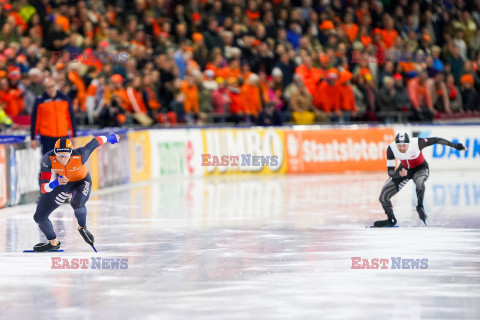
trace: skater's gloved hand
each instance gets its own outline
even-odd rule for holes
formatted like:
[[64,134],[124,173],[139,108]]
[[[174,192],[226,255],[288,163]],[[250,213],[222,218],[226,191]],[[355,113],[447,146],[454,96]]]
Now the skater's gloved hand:
[[403,169],[399,171],[399,175],[402,177],[405,177],[408,173],[408,172],[405,168],[401,168]]
[[455,145],[455,149],[460,150],[467,150],[467,149],[462,143],[458,143]]
[[118,143],[120,140],[120,136],[116,134],[111,134],[107,136],[107,141],[111,143],[112,144]]
[[49,187],[53,190],[56,187],[60,185],[64,185],[68,183],[69,179],[65,177],[61,176],[58,176],[55,180],[49,183]]
[[59,184],[62,185],[66,185],[69,181],[70,180],[66,177],[60,176],[57,179]]

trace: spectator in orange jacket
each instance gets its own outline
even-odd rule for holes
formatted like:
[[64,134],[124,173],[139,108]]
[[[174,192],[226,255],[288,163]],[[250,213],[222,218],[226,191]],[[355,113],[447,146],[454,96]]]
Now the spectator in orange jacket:
[[18,87],[20,76],[20,71],[16,68],[12,68],[14,69],[8,73],[8,78],[3,78],[0,83],[0,100],[4,105],[5,113],[10,117],[14,117],[20,114],[25,109],[24,102],[24,95],[22,90]]
[[227,78],[228,91],[227,91],[230,101],[230,105],[231,121],[237,124],[244,118],[245,114],[245,102],[244,95],[240,87],[237,79],[233,77]]
[[111,86],[113,90],[106,95],[106,104],[110,104],[112,99],[116,99],[118,104],[123,110],[127,112],[131,112],[132,108],[129,98],[123,85],[124,79],[120,74],[114,74],[111,78]]
[[242,87],[242,91],[244,95],[246,109],[247,113],[256,118],[262,109],[262,100],[261,91],[259,85],[259,76],[256,74],[252,74],[247,78],[246,83]]
[[135,76],[132,81],[130,86],[127,87],[126,92],[132,108],[129,112],[147,114],[147,109],[143,97],[142,78],[139,76]]
[[76,89],[77,93],[76,96],[77,104],[73,103],[78,107],[74,107],[74,110],[78,110],[75,108],[79,108],[82,111],[86,111],[86,88],[85,84],[76,67],[77,63],[72,63],[74,64],[70,64],[70,70],[67,76],[69,81],[73,84]]
[[353,42],[357,37],[359,30],[359,28],[357,24],[353,23],[353,14],[348,12],[345,14],[344,21],[345,21],[342,27],[350,42]]
[[319,69],[313,67],[312,59],[309,55],[304,55],[302,59],[302,64],[295,69],[295,74],[299,74],[306,87],[312,96],[315,96],[319,82],[320,82],[322,77]]
[[386,28],[381,30],[380,32],[382,39],[382,43],[384,47],[384,49],[388,49],[392,47],[394,45],[395,41],[398,36],[398,32],[394,29],[394,22],[393,18],[389,17],[388,16],[386,23]]
[[40,136],[40,142],[42,145],[42,155],[53,149],[55,142],[60,138],[69,136],[69,130],[72,137],[76,136],[76,124],[72,104],[68,96],[57,90],[57,84],[50,76],[44,80],[44,85],[46,92],[36,98],[32,112],[31,119],[31,147],[35,148],[39,145],[35,138],[38,133]]
[[417,121],[432,121],[434,116],[437,112],[434,110],[431,97],[427,85],[427,81],[428,76],[426,71],[422,71],[419,76],[409,81],[407,87],[408,94],[413,107],[413,111],[415,112],[415,116]]
[[338,71],[333,68],[328,71],[327,80],[322,82],[319,87],[319,88],[314,97],[314,106],[324,111],[328,115],[332,117],[332,121],[337,121],[342,114],[340,106],[341,99],[340,88],[338,82]]
[[188,76],[187,74],[185,80],[182,81],[180,86],[181,92],[185,94],[184,108],[186,114],[195,113],[193,114],[198,114],[199,110],[199,96],[198,87],[194,76],[189,74]]
[[340,94],[340,103],[341,109],[343,113],[343,121],[347,122],[350,121],[352,116],[356,116],[357,112],[353,90],[351,86],[352,73],[346,70],[340,72],[339,82]]

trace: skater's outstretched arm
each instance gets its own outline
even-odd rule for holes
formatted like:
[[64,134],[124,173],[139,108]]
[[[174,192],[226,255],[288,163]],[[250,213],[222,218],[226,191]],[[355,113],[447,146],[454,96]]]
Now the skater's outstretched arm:
[[420,150],[421,150],[426,147],[436,144],[440,144],[452,147],[458,150],[466,150],[462,143],[455,143],[442,138],[434,137],[431,137],[427,138],[420,138],[418,139],[418,143]]
[[83,147],[77,149],[81,157],[81,160],[82,164],[85,164],[92,152],[98,147],[102,145],[107,142],[109,142],[112,144],[119,142],[120,138],[120,136],[116,134],[111,134],[108,136],[98,136],[94,138],[88,143]]

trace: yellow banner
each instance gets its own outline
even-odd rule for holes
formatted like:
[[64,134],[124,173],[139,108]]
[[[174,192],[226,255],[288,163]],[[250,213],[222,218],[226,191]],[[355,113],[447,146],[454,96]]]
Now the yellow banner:
[[130,181],[133,182],[148,180],[152,178],[151,173],[151,154],[149,133],[145,130],[146,131],[134,131],[128,133],[129,148],[130,154],[130,169],[131,167]]
[[243,174],[285,173],[287,165],[286,160],[284,131],[270,128],[266,129],[262,128],[243,128],[241,129],[208,129],[202,130],[202,136],[204,148],[204,153],[196,156],[195,161],[199,161],[204,169],[206,175]]

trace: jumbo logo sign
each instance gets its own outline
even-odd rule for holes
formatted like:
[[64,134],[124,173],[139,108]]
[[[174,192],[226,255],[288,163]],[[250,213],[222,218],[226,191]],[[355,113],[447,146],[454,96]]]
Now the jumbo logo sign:
[[[200,163],[205,163],[205,155],[208,155],[208,164],[214,165],[203,165],[206,174],[245,173],[284,173],[286,170],[286,163],[283,131],[272,129],[253,129],[208,129],[202,131],[204,149],[203,156],[199,155],[197,161]],[[215,159],[227,159],[238,159],[238,166],[235,161],[231,161],[220,163],[216,165]],[[254,159],[247,165],[242,165],[243,158]],[[269,161],[262,161],[262,159],[269,159]]]

